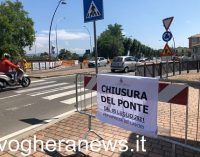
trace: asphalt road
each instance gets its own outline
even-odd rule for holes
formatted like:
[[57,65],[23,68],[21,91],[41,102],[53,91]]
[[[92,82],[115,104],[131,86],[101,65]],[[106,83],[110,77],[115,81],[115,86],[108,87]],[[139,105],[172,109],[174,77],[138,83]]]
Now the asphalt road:
[[[53,120],[57,116],[74,109],[76,95],[75,90],[75,75],[70,75],[68,76],[49,78],[40,79],[36,80],[34,79],[31,84],[28,88],[17,87],[9,89],[0,93],[0,138],[28,127],[33,126],[39,123],[45,123],[49,120]],[[99,71],[100,73],[104,73],[124,75],[125,74],[121,72],[117,73],[111,73],[109,67],[102,67]],[[134,71],[127,74],[130,75],[134,75]],[[83,93],[79,93],[80,96]],[[89,96],[88,102],[90,98]]]

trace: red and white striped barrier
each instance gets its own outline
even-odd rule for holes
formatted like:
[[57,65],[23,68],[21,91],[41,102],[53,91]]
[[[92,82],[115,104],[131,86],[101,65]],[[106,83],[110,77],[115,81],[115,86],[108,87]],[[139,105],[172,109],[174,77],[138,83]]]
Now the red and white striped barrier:
[[92,76],[85,76],[84,79],[84,86],[86,89],[95,90],[96,92],[97,89],[97,85],[96,76],[90,77]]
[[186,105],[188,104],[188,86],[183,84],[173,84],[163,83],[159,83],[159,87],[158,92],[159,92],[158,97],[159,101],[164,102],[177,104]]
[[[163,83],[159,83],[159,87],[158,92],[159,92],[158,97],[159,101],[164,102],[170,103],[183,105],[187,105],[188,103],[188,86],[183,84],[175,84]],[[85,76],[84,79],[84,87],[87,89],[93,90],[97,90],[97,85],[96,76],[90,77],[92,76]]]

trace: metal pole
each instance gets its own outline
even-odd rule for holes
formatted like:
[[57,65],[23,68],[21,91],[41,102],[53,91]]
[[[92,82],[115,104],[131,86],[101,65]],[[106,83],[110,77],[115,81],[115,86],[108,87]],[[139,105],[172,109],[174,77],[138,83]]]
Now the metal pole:
[[89,29],[85,26],[82,27],[86,28],[87,31],[89,35],[90,39],[90,54],[92,52],[92,48],[91,39],[91,35]]
[[[36,36],[35,38],[34,44],[35,50],[35,56],[36,54]],[[35,33],[35,37],[37,32],[37,30]]]
[[168,62],[168,58],[167,56],[166,68],[166,78],[168,78],[168,65],[169,67]]
[[65,19],[65,17],[58,19],[56,23],[55,31],[56,35],[56,45],[57,57],[58,59],[58,52],[59,54],[58,45],[57,30],[57,26],[58,22],[62,20],[63,19]]
[[[175,49],[175,42],[173,34],[172,35],[172,36],[174,47],[174,54],[176,50]],[[172,34],[171,30],[170,29],[169,30]]]
[[198,106],[197,113],[198,111],[197,116],[197,126],[196,137],[196,141],[198,141],[198,132],[199,124],[199,120],[200,112],[199,114],[200,108],[200,88],[199,90],[199,95],[198,102]]
[[58,8],[62,1],[64,5],[65,3],[64,4],[63,0],[60,0],[55,10],[51,20],[49,31],[49,60],[51,60],[51,30],[54,17],[56,12]]
[[96,21],[93,21],[94,35],[94,39],[95,53],[95,60],[96,70],[96,74],[98,74],[98,67],[97,56],[98,58],[97,46],[96,33]]
[[188,103],[187,101],[186,112],[186,116],[185,129],[185,144],[187,144],[187,140],[188,126]]
[[57,35],[57,23],[56,25],[56,30],[55,28],[56,36],[56,46],[57,56],[58,58],[58,48]]

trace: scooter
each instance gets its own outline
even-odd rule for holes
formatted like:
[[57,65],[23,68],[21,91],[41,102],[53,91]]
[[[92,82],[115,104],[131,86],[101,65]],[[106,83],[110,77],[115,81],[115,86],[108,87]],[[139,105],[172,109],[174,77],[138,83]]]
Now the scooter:
[[30,85],[31,81],[30,77],[26,74],[25,73],[20,67],[16,72],[13,72],[8,75],[4,74],[5,73],[0,73],[0,91],[5,88],[10,87],[21,85],[23,87],[28,87]]

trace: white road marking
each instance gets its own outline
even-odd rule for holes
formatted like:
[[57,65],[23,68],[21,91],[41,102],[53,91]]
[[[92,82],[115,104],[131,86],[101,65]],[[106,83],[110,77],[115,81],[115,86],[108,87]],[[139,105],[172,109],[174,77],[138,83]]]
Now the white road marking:
[[49,87],[54,87],[59,86],[66,85],[69,83],[59,83],[55,84],[46,86],[37,87],[35,88],[31,88],[23,90],[15,91],[17,93],[23,93],[27,92],[34,91],[42,89],[51,88]]
[[15,111],[19,109],[19,107],[14,107],[5,109],[7,111]]
[[53,89],[47,90],[44,91],[31,93],[30,93],[26,95],[32,96],[36,96],[45,94],[50,93],[57,91],[63,90],[75,87],[75,85],[71,85],[71,86],[62,87]]
[[0,100],[1,100],[14,97],[21,95],[22,94],[16,94],[18,95],[14,95],[5,97],[0,98]]
[[29,87],[32,87],[42,85],[55,83],[57,81],[51,81],[47,82],[43,82],[34,84]]
[[[78,99],[78,101],[83,101],[81,100],[87,99],[93,97],[97,95],[97,94],[96,90],[95,92],[85,94],[84,96],[84,94],[79,96]],[[68,104],[74,104],[76,102],[76,98],[70,98],[72,99],[63,100],[65,101],[60,101],[61,103]]]
[[34,80],[36,81],[31,81],[31,83],[44,82],[46,80]]
[[24,105],[24,107],[27,107],[32,105],[34,104],[28,104]]
[[64,76],[57,76],[53,77],[45,78],[45,80],[52,79],[62,78],[66,77],[65,78],[73,75],[66,75]]
[[[73,94],[77,93],[76,92],[76,90],[72,90],[70,91],[64,92],[52,95],[44,97],[42,98],[44,99],[51,100],[65,96]],[[79,90],[83,91],[85,89],[83,88],[79,89]]]
[[[0,142],[1,142],[8,139],[12,138],[16,136],[24,133],[28,131],[33,130],[33,129],[43,125],[46,125],[42,123],[43,124],[37,124],[23,129],[10,134],[2,137],[0,138]],[[59,115],[51,118],[51,119],[43,121],[47,123],[48,123],[55,119],[57,119],[68,115],[69,114],[70,114],[76,111],[76,109],[69,111],[65,113]]]
[[34,104],[26,104],[20,107],[14,107],[4,109],[7,111],[14,111],[18,110],[22,108],[28,107]]

